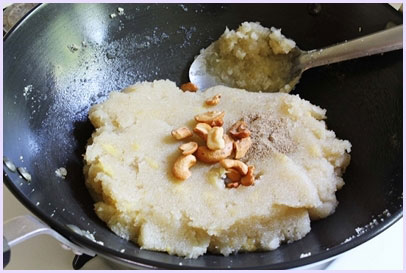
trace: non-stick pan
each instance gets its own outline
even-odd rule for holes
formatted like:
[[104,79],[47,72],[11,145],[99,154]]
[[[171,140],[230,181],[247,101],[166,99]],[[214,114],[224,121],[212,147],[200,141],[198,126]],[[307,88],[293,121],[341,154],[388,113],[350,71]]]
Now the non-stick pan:
[[[226,27],[235,28],[244,21],[259,21],[262,25],[280,27],[286,36],[294,39],[302,50],[319,48],[378,31],[402,23],[402,16],[388,5],[377,4],[131,4],[46,4],[40,6],[22,20],[4,39],[3,106],[4,156],[18,167],[24,167],[31,176],[31,182],[26,181],[20,173],[11,171],[4,165],[4,182],[18,199],[49,226],[70,241],[107,258],[133,266],[141,265],[162,268],[193,268],[198,269],[233,268],[276,269],[298,267],[334,257],[372,238],[391,225],[402,216],[402,51],[397,51],[318,68],[305,72],[294,93],[327,110],[327,124],[340,138],[350,140],[353,146],[351,163],[344,177],[346,184],[337,194],[339,205],[335,213],[324,220],[312,222],[312,231],[304,238],[269,252],[242,253],[226,256],[207,254],[197,259],[188,259],[157,252],[142,250],[135,244],[121,239],[108,229],[93,211],[93,202],[84,184],[82,154],[93,129],[87,117],[90,106],[106,99],[108,93],[139,81],[169,79],[179,84],[188,81],[188,68],[196,54],[219,37]],[[73,225],[90,232],[102,245],[72,231],[67,225]],[[69,171],[65,179],[55,176],[55,170],[63,166]],[[118,15],[118,6],[124,8],[124,15]]]

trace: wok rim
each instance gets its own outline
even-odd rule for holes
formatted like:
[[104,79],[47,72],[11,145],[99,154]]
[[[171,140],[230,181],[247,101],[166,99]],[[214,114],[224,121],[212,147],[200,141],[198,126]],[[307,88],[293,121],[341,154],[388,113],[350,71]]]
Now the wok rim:
[[[224,267],[209,267],[181,265],[176,264],[160,262],[131,255],[114,250],[96,243],[74,232],[65,225],[55,220],[41,211],[38,207],[22,194],[7,174],[3,166],[3,182],[20,203],[22,203],[27,209],[57,232],[69,240],[100,255],[101,257],[111,259],[119,263],[134,267],[139,266],[145,269],[208,269],[212,270],[225,269]],[[244,270],[249,269],[259,270],[268,269],[293,269],[307,266],[318,263],[325,262],[334,259],[344,253],[368,241],[383,232],[403,217],[403,205],[397,211],[393,213],[377,226],[345,243],[342,243],[320,253],[303,258],[298,258],[295,260],[271,264],[254,266],[243,266],[227,268],[228,269]],[[41,8],[51,3],[40,3],[32,9],[17,22],[6,34],[3,38],[3,49],[7,41],[30,16]],[[390,6],[386,3],[380,3],[388,7]],[[135,242],[136,247],[140,248]]]
[[[66,238],[84,247],[93,251],[97,254],[101,254],[101,256],[106,256],[126,265],[139,266],[145,267],[149,269],[156,268],[181,269],[207,269],[206,267],[182,266],[145,259],[119,252],[96,243],[74,232],[64,225],[55,220],[51,217],[42,212],[27,198],[22,194],[19,191],[8,176],[4,175],[2,176],[7,187],[20,202],[36,216],[53,229]],[[245,269],[287,269],[301,267],[331,259],[342,254],[347,251],[352,249],[377,236],[402,218],[403,212],[403,208],[395,212],[388,218],[378,226],[359,236],[346,243],[335,246],[325,251],[305,258],[301,258],[287,262],[266,265],[262,265],[254,267],[235,267],[230,269],[244,270]],[[210,267],[210,269],[225,269],[222,267]]]

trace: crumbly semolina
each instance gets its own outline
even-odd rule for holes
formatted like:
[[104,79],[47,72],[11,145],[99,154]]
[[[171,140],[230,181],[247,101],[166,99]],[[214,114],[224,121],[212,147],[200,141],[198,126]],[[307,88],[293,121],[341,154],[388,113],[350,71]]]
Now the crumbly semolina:
[[[222,86],[213,87],[203,92],[182,92],[172,81],[159,81],[138,83],[119,92],[112,92],[106,101],[91,108],[88,116],[95,128],[86,150],[84,171],[87,185],[95,201],[95,212],[118,236],[135,242],[143,248],[191,258],[195,258],[209,251],[227,255],[239,251],[272,250],[284,242],[291,242],[303,238],[310,230],[310,220],[326,217],[335,211],[337,204],[335,193],[344,183],[341,176],[350,160],[349,153],[352,145],[347,141],[338,139],[325,125],[326,111],[297,96],[283,93],[254,93]],[[182,144],[193,140],[203,146],[203,140],[196,135],[184,140],[176,140],[171,135],[172,130],[184,126],[192,130],[196,123],[194,116],[209,110],[225,111],[223,128],[226,133],[237,120],[245,119],[252,134],[253,145],[242,161],[255,166],[256,179],[254,185],[228,189],[224,183],[225,171],[218,163],[209,165],[199,162],[190,169],[191,175],[185,182],[175,179],[170,169],[181,153],[178,148]],[[217,105],[208,107],[204,102],[217,94],[221,94],[221,100]]]
[[249,22],[244,22],[235,30],[226,29],[219,39],[202,52],[205,56],[207,70],[210,74],[218,76],[220,81],[228,86],[240,88],[252,91],[289,92],[292,90],[299,78],[291,79],[292,60],[297,54],[294,41],[285,37],[281,32],[281,29],[263,27],[259,23]]

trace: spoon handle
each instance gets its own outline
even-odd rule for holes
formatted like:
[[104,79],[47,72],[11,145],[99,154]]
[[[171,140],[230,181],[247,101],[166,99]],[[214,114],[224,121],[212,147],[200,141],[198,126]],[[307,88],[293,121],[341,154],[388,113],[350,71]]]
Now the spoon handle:
[[299,57],[299,64],[304,71],[310,68],[324,65],[357,58],[400,49],[403,47],[403,24],[395,27],[372,34],[346,42],[331,46],[321,49],[308,51]]

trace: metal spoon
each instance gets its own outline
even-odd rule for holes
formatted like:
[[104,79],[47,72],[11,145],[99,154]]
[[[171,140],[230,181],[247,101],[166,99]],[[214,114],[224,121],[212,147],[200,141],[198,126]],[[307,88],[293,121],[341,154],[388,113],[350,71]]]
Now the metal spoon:
[[[285,83],[290,85],[292,89],[299,80],[303,72],[310,68],[362,57],[399,49],[403,48],[403,24],[392,28],[349,41],[317,50],[303,51],[296,47],[295,49],[296,53],[292,59],[293,65],[287,78],[290,79]],[[227,85],[221,82],[221,79],[207,72],[205,57],[207,53],[213,48],[213,43],[202,53],[196,57],[189,70],[189,80],[193,83],[201,90],[217,85]],[[280,90],[273,90],[274,93]]]

